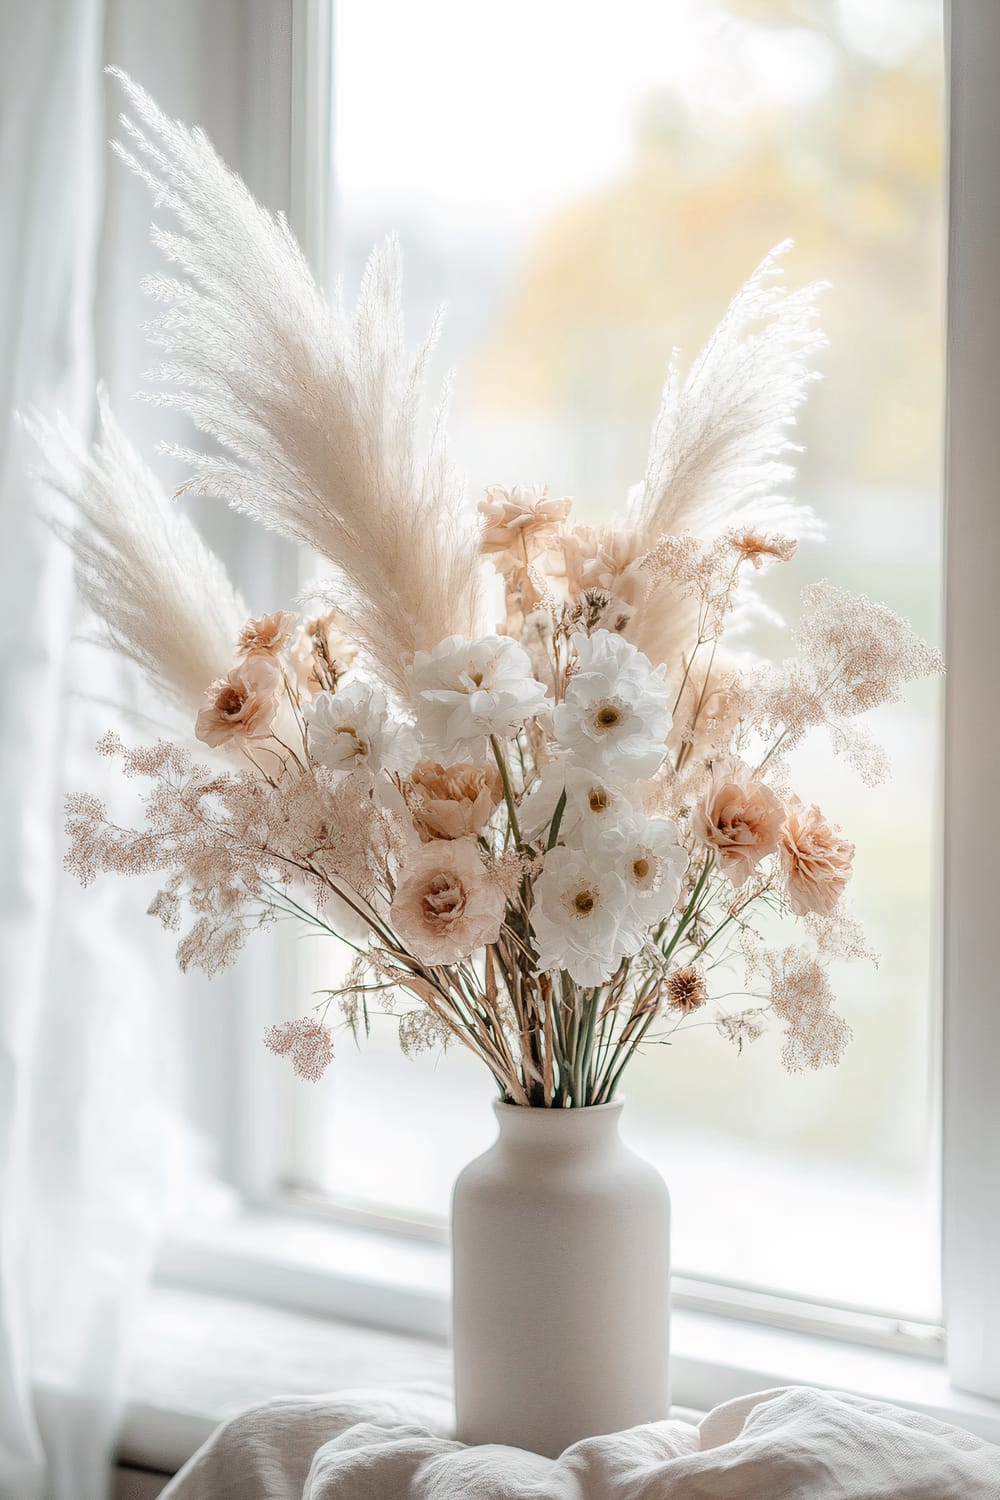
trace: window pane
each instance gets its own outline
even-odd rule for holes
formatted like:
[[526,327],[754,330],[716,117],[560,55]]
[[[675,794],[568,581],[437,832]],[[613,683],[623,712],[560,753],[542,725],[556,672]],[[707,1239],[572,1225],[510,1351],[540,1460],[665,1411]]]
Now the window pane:
[[[942,66],[939,0],[621,0],[600,16],[566,0],[512,0],[491,13],[457,0],[338,0],[334,43],[338,260],[351,287],[373,242],[396,228],[405,247],[407,311],[416,334],[442,298],[449,303],[439,369],[456,368],[453,439],[475,496],[486,483],[546,480],[585,519],[608,518],[641,473],[667,355],[676,343],[691,357],[764,251],[788,235],[797,243],[786,264],[790,280],[829,279],[823,310],[831,344],[800,428],[805,447],[797,488],[828,523],[828,538],[767,579],[767,600],[794,623],[799,588],[821,576],[884,601],[938,639],[941,571],[940,422],[942,367]],[[922,684],[875,725],[894,756],[894,780],[869,790],[817,740],[798,754],[794,783],[857,840],[854,904],[881,956],[879,968],[854,963],[834,977],[855,1040],[838,1070],[789,1077],[768,1038],[738,1056],[708,1025],[646,1055],[628,1081],[627,1133],[660,1164],[673,1193],[675,1261],[683,1271],[919,1316],[939,1315],[933,1171],[936,1109],[936,860],[938,689]],[[428,1216],[444,1214],[455,1171],[493,1136],[489,1082],[466,1056],[408,1061],[396,1053],[391,1020],[376,1017],[374,1038],[359,1054],[345,1041],[328,1087],[298,1090],[292,1175],[333,1195]],[[310,946],[315,986],[328,985],[339,959],[322,945]],[[779,630],[764,629],[752,644],[769,653],[791,650]]]

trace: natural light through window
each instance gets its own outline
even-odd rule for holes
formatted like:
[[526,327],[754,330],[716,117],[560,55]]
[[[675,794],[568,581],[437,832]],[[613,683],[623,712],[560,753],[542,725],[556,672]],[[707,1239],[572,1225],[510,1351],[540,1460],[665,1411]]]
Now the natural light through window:
[[[791,236],[790,281],[829,280],[821,311],[830,343],[799,430],[804,450],[795,492],[823,518],[828,534],[766,580],[766,601],[794,625],[800,588],[823,577],[887,603],[933,643],[940,639],[943,163],[941,3],[921,0],[622,0],[607,8],[513,0],[491,11],[456,0],[338,0],[333,44],[336,266],[353,291],[370,245],[396,229],[404,250],[409,330],[422,333],[439,301],[448,305],[437,370],[456,369],[452,437],[475,499],[487,484],[544,481],[585,520],[608,519],[639,476],[670,348],[690,358],[767,249]],[[894,761],[892,781],[872,790],[818,738],[796,754],[795,776],[859,844],[852,901],[881,960],[835,971],[835,991],[855,1037],[838,1069],[789,1077],[770,1037],[737,1054],[706,1024],[647,1054],[629,1077],[626,1135],[662,1169],[672,1193],[675,1267],[692,1275],[935,1321],[940,1315],[936,1209],[939,686],[922,682],[872,722]],[[287,1179],[336,1200],[417,1219],[443,1219],[455,1173],[494,1136],[489,1077],[470,1055],[401,1057],[392,1018],[375,1016],[367,1045],[339,1042],[337,1067],[320,1088],[293,1085]],[[310,989],[334,986],[343,963],[330,943],[302,943]],[[776,625],[744,644],[783,654]]]

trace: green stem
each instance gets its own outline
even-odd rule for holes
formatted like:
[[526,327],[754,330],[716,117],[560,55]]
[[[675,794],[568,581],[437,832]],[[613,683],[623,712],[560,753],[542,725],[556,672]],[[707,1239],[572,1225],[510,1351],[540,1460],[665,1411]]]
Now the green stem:
[[522,847],[522,840],[517,816],[514,792],[505,758],[499,740],[495,735],[490,735],[490,742],[501,778],[510,826],[517,845]]
[[580,1104],[589,1104],[591,1095],[590,1070],[595,1038],[595,1030],[597,1014],[599,1009],[600,989],[595,987],[591,992],[579,1073],[577,1096]]
[[[658,1009],[654,1008],[624,1048],[624,1054],[616,1065],[617,1051],[613,1053],[607,1070],[596,1097],[596,1102],[608,1102],[612,1099],[626,1067],[642,1042],[657,1014]],[[664,961],[668,962],[696,911],[713,863],[713,856],[710,852],[706,859],[697,883],[671,940],[663,953]]]
[[565,811],[567,799],[566,789],[564,788],[556,805],[551,824],[546,849],[551,850],[556,844],[562,819]]

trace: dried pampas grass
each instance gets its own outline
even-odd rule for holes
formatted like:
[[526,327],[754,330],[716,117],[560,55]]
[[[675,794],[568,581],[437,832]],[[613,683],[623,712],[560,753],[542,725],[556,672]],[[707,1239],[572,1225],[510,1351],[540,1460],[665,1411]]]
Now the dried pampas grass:
[[[690,533],[708,541],[729,527],[750,526],[799,538],[817,534],[820,528],[810,507],[791,501],[782,491],[795,471],[786,458],[797,450],[788,435],[811,382],[818,378],[811,360],[827,343],[817,324],[817,300],[826,283],[814,283],[790,292],[781,282],[780,258],[792,245],[787,240],[769,253],[734,298],[713,335],[682,380],[676,350],[670,364],[657,418],[654,423],[644,478],[631,499],[628,522],[651,550],[663,536]],[[693,601],[665,583],[653,589],[628,634],[654,661],[677,662],[698,610]]]
[[153,277],[144,285],[167,308],[149,330],[168,358],[154,375],[178,388],[154,399],[187,411],[201,431],[222,443],[226,457],[178,452],[196,470],[187,488],[222,496],[236,509],[320,552],[335,568],[328,598],[389,686],[406,696],[405,664],[416,649],[429,649],[446,635],[482,633],[478,525],[463,503],[463,487],[449,459],[441,404],[434,415],[424,451],[418,440],[425,370],[434,333],[412,358],[405,348],[400,291],[400,254],[394,238],[372,253],[353,314],[324,299],[285,220],[267,213],[217,155],[203,133],[170,121],[121,70],[113,69],[143,127],[121,117],[130,145],[116,144],[118,154],[177,216],[182,233],[154,229],[155,240],[183,278]]
[[817,298],[827,284],[817,282],[793,292],[781,284],[780,257],[792,246],[787,240],[771,251],[736,295],[717,328],[682,382],[674,353],[651,438],[646,470],[630,519],[652,544],[661,535],[689,530],[707,539],[724,527],[750,523],[801,536],[803,524],[815,525],[811,511],[786,499],[780,490],[795,472],[782,456],[796,450],[787,433],[812,381],[818,378],[810,360],[827,342],[817,326]]
[[151,685],[190,720],[201,707],[207,686],[230,669],[239,632],[248,615],[220,560],[205,545],[191,521],[170,502],[116,422],[104,392],[99,393],[100,432],[97,443],[88,453],[66,423],[53,424],[36,415],[26,423],[42,454],[41,477],[67,498],[72,509],[68,516],[51,516],[48,522],[73,553],[79,594],[104,627],[110,646],[138,665]]

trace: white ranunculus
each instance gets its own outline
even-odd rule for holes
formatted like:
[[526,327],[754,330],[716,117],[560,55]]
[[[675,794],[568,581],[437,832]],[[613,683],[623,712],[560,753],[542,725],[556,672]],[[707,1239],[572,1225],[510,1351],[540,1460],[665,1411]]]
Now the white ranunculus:
[[603,832],[632,816],[634,808],[625,792],[611,785],[599,775],[585,767],[576,766],[564,757],[545,766],[521,808],[519,819],[523,835],[530,839],[547,836],[562,793],[566,792],[566,803],[559,822],[558,836],[561,841],[579,847],[597,843]]
[[485,758],[490,735],[504,740],[513,738],[528,718],[546,709],[546,688],[534,679],[528,655],[513,639],[490,635],[473,641],[455,635],[444,640],[430,652],[417,652],[409,673],[418,730],[426,746],[449,756],[458,751],[468,758]]
[[590,844],[588,852],[601,869],[607,864],[621,874],[627,888],[629,909],[637,922],[648,928],[660,922],[675,909],[689,857],[680,842],[676,824],[665,818],[636,816],[631,818],[620,818],[602,830],[597,845]]
[[635,929],[628,923],[628,895],[623,878],[611,869],[596,868],[592,859],[584,851],[558,846],[547,852],[541,873],[534,882],[534,904],[531,923],[538,950],[538,971],[564,970],[580,985],[596,985],[609,980],[626,952],[637,952]]
[[654,775],[663,760],[672,719],[664,665],[654,669],[648,659],[632,644],[613,632],[599,630],[588,636],[578,632],[572,639],[577,663],[567,685],[565,699],[554,711],[555,738],[562,749],[575,761],[616,780],[645,780]]
[[360,680],[340,686],[335,693],[320,692],[312,703],[302,705],[302,713],[308,727],[309,754],[314,763],[339,772],[394,770],[403,769],[413,757],[412,737],[407,727],[391,719],[384,694],[376,687]]

